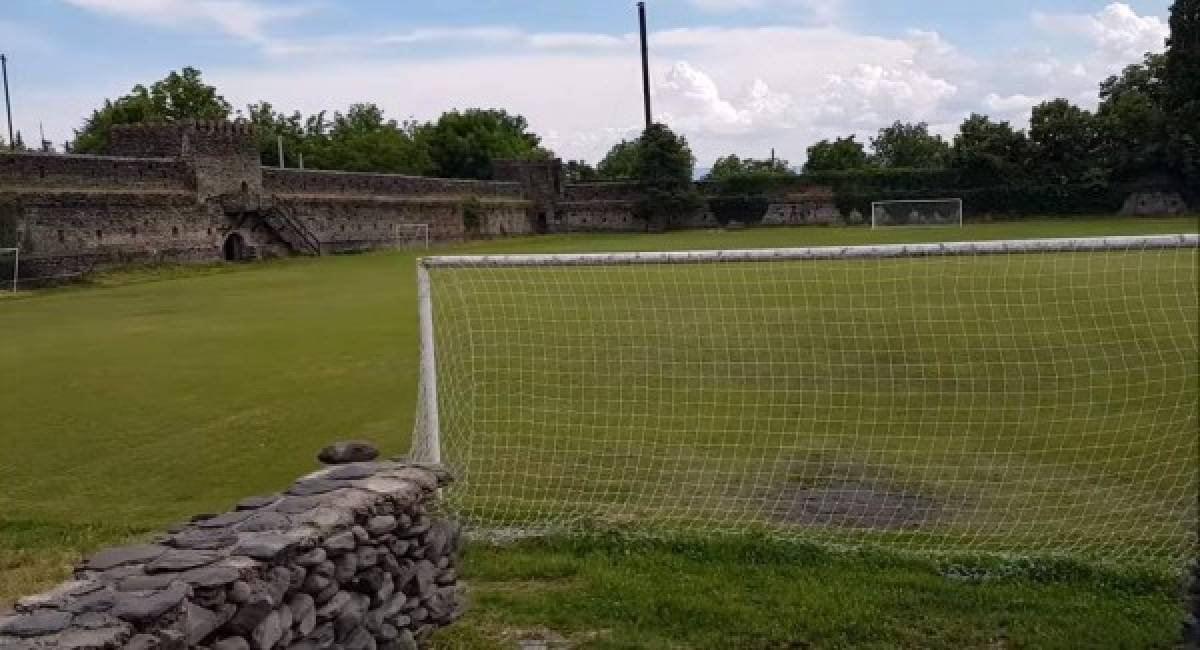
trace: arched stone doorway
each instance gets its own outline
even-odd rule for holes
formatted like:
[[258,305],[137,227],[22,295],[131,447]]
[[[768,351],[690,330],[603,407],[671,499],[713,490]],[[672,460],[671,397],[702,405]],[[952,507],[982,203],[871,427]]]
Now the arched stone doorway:
[[246,258],[246,248],[244,238],[240,234],[235,232],[228,235],[225,240],[223,246],[223,256],[226,261],[244,261]]

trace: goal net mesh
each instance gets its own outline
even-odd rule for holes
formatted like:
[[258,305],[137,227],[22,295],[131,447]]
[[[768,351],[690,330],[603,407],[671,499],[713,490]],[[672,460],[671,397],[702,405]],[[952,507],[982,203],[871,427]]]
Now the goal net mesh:
[[898,201],[877,202],[872,204],[872,226],[877,228],[881,227],[926,226],[936,227],[941,226],[962,226],[962,201],[954,198],[944,200]]
[[[431,278],[442,459],[460,479],[445,497],[474,526],[523,530],[614,529],[637,533],[758,531],[834,543],[880,542],[902,549],[1073,553],[1112,559],[1152,558],[1174,563],[1196,550],[1198,291],[1196,238],[1176,237],[1177,247],[1157,247],[1131,239],[1086,252],[1024,252],[1019,242],[992,244],[1010,252],[974,254],[873,255],[853,249],[811,249],[814,259],[640,263],[548,257],[520,267],[495,260],[426,259]],[[414,455],[428,455],[426,420],[418,417]]]

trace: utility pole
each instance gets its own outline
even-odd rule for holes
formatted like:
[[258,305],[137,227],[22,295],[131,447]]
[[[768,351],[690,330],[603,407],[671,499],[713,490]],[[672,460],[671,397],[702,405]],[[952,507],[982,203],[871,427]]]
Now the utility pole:
[[2,69],[7,118],[8,132],[10,150],[15,151],[16,144],[14,139],[12,121],[12,117],[7,70],[7,58],[5,54],[0,54],[0,69]]
[[640,30],[643,86],[645,117],[645,124],[648,129],[653,123],[650,82],[647,25],[645,2],[637,2],[639,16]]
[[285,168],[284,150],[283,141],[282,135],[277,135],[278,159],[280,169]]

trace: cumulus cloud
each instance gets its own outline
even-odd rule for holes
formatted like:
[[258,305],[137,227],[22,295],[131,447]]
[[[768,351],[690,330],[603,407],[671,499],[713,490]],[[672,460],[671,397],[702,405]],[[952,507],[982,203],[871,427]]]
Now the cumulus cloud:
[[1147,51],[1161,51],[1170,29],[1164,20],[1156,16],[1141,16],[1128,4],[1117,2],[1108,5],[1095,14],[1057,14],[1035,13],[1033,21],[1035,26],[1044,31],[1081,37],[1095,45],[1106,63],[1120,63],[1139,59]]
[[[827,24],[749,28],[694,27],[669,29],[651,33],[655,114],[688,136],[703,166],[726,153],[763,156],[775,147],[780,155],[800,163],[806,147],[816,140],[855,133],[864,138],[893,120],[928,121],[936,131],[950,136],[968,113],[982,112],[1023,125],[1032,105],[1061,96],[1083,104],[1095,103],[1097,82],[1124,65],[1141,59],[1143,49],[1161,49],[1166,28],[1160,17],[1139,15],[1124,3],[1113,3],[1091,14],[1030,14],[1029,40],[994,55],[968,56],[955,38],[930,30],[911,30],[893,38],[858,33]],[[258,41],[267,57],[260,63],[205,69],[207,75],[236,106],[264,99],[278,106],[310,112],[333,107],[330,98],[377,102],[396,118],[432,119],[446,109],[496,105],[522,114],[561,156],[596,161],[618,140],[636,135],[641,127],[640,67],[634,35],[581,32],[532,32],[505,26],[429,27],[351,35],[328,35],[289,40],[266,34],[266,22],[255,17],[284,7],[258,0],[62,0],[81,7],[175,27],[181,19],[170,12],[180,6],[191,20],[222,26],[211,14],[219,3],[250,11],[249,29],[228,34]],[[836,7],[841,4],[784,0],[691,0],[712,10]],[[144,79],[120,80],[123,87]]]

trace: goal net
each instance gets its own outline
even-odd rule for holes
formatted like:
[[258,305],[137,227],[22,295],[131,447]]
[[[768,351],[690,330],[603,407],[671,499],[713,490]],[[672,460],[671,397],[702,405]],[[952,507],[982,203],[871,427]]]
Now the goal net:
[[872,203],[872,228],[891,227],[962,227],[963,205],[961,199],[938,199],[933,200],[882,201]]
[[393,236],[399,248],[429,248],[430,244],[430,230],[428,224],[395,224],[393,231]]
[[18,292],[20,255],[20,248],[0,248],[0,291],[10,291],[14,293]]
[[1104,558],[1178,561],[1194,550],[1197,516],[1198,235],[1169,236],[743,251],[425,258],[418,266],[422,344],[422,381],[413,457],[446,463],[460,478],[447,500],[472,525],[529,531],[610,528],[636,533],[757,531],[841,544],[880,542],[899,549],[1070,553]]

